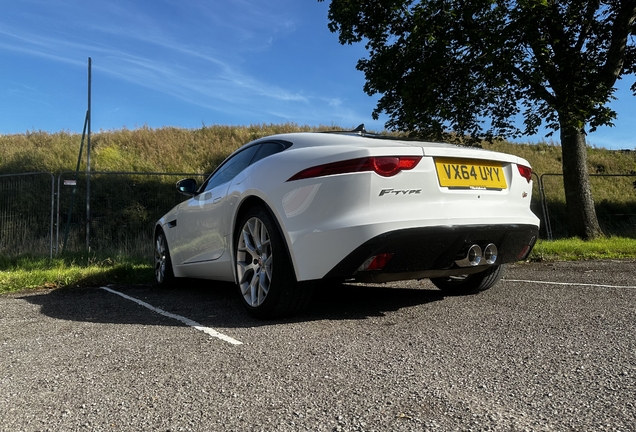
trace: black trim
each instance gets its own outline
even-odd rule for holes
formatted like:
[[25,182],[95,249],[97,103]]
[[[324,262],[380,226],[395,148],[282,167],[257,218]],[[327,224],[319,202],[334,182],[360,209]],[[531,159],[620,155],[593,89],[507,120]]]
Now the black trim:
[[[477,272],[488,268],[484,266],[466,268],[458,267],[454,262],[473,244],[478,244],[483,248],[489,243],[494,243],[498,250],[498,257],[495,264],[503,264],[518,261],[526,258],[538,237],[538,227],[534,225],[473,225],[469,226],[454,226],[415,228],[389,232],[378,236],[364,243],[346,257],[327,274],[326,278],[370,280],[370,279],[383,280],[415,279],[422,277],[438,277],[445,274]],[[358,271],[359,267],[369,258],[380,253],[393,253],[394,255],[382,271]]]
[[445,144],[453,146],[458,146],[460,145],[437,141],[429,141],[421,138],[409,136],[398,136],[382,134],[367,131],[364,124],[361,124],[351,131],[343,130],[338,130],[320,131],[315,133],[330,134],[353,135],[367,138],[397,141],[428,143],[434,143]]

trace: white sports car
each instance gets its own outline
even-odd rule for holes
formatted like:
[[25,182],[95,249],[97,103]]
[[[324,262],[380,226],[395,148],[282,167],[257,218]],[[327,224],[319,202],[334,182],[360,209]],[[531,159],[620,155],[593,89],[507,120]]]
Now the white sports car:
[[368,133],[361,127],[352,132],[296,133],[271,136],[245,144],[228,157],[199,187],[192,178],[177,182],[178,190],[190,198],[171,210],[157,222],[155,232],[155,273],[158,284],[167,284],[182,276],[236,282],[246,308],[256,317],[275,317],[297,312],[308,303],[316,280],[377,282],[428,278],[443,291],[450,294],[466,294],[488,289],[501,278],[504,264],[526,259],[538,237],[539,219],[531,212],[532,172],[527,160],[511,155],[455,145],[396,139]]

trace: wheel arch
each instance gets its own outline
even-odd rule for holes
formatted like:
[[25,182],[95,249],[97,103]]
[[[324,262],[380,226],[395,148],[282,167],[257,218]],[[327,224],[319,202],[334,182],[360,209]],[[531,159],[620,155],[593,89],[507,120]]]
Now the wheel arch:
[[169,238],[166,231],[165,224],[164,225],[161,221],[157,223],[156,222],[155,227],[153,233],[153,244],[156,239],[159,233],[162,232],[165,238],[165,240],[169,248],[171,246],[170,243]]
[[273,221],[281,236],[284,242],[285,250],[294,270],[294,274],[297,279],[297,274],[295,262],[289,243],[288,235],[285,230],[283,230],[279,219],[275,213],[265,200],[255,195],[251,195],[242,201],[239,205],[234,217],[230,241],[231,242],[230,249],[232,266],[235,282],[238,283],[236,269],[234,264],[235,260],[235,250],[241,222],[249,210],[256,206],[260,206],[265,209]]
[[[172,286],[175,277],[174,264],[171,255],[169,241],[163,226],[160,222],[155,225],[153,238],[155,282],[161,286]],[[161,250],[159,250],[159,240],[160,236],[163,240],[160,242],[163,244]]]
[[153,234],[155,238],[159,232],[159,231],[163,231],[163,225],[160,223],[159,223],[155,224],[155,225]]

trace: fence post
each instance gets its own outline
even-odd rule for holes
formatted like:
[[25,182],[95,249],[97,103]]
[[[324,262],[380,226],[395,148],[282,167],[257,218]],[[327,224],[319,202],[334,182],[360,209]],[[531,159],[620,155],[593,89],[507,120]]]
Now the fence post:
[[552,240],[552,233],[551,226],[547,204],[545,196],[543,181],[543,177],[545,174],[540,175],[542,176],[537,176],[539,183],[539,188],[542,208],[546,230],[546,233],[548,240]]
[[90,182],[91,168],[90,164],[91,160],[90,158],[91,154],[91,82],[92,78],[91,75],[92,61],[90,57],[88,59],[88,98],[87,121],[88,126],[87,141],[87,175],[86,198],[86,250],[90,252]]

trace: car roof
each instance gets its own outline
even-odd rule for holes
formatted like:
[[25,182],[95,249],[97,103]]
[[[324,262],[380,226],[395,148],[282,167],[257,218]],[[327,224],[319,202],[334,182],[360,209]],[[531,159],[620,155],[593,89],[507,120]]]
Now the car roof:
[[334,146],[342,147],[387,148],[411,148],[415,147],[420,148],[425,156],[448,157],[456,157],[500,160],[530,166],[526,160],[513,155],[480,148],[453,144],[404,139],[381,135],[353,131],[349,132],[303,132],[280,134],[264,137],[246,145],[250,145],[268,141],[285,141],[292,144],[291,148],[295,149]]
[[420,147],[424,144],[429,145],[452,146],[451,144],[434,143],[430,143],[423,141],[410,141],[377,135],[363,135],[351,132],[334,133],[328,132],[299,132],[274,135],[259,139],[257,142],[265,141],[278,140],[288,141],[292,142],[295,148],[304,147],[340,145],[371,147],[385,147],[416,146]]

